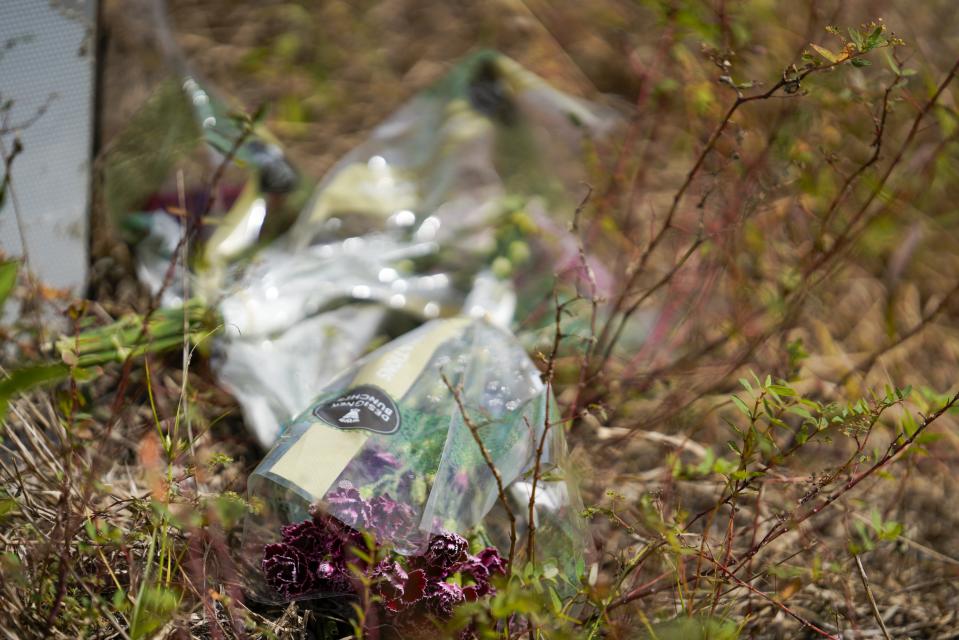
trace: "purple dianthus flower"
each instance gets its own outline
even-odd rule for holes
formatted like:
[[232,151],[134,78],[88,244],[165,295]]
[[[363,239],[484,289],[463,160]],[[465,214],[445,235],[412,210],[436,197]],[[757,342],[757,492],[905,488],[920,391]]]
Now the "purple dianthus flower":
[[384,598],[388,605],[391,601],[395,601],[402,597],[406,583],[408,579],[408,574],[396,560],[390,559],[385,559],[379,563],[372,573],[374,580],[374,588],[379,596]]
[[323,533],[326,539],[324,554],[336,562],[343,564],[357,558],[351,549],[361,549],[365,548],[365,542],[362,535],[356,530],[348,526],[336,517],[313,508],[312,512],[314,526]]
[[428,584],[428,578],[422,570],[415,570],[407,573],[399,563],[394,560],[384,560],[373,572],[375,592],[383,598],[386,609],[393,613],[403,611],[421,602]]
[[429,582],[429,578],[423,570],[413,570],[408,573],[408,577],[404,585],[404,591],[401,599],[403,606],[409,606],[417,603],[422,600]]
[[490,575],[497,573],[504,575],[506,574],[506,568],[507,564],[505,559],[501,557],[499,551],[494,547],[488,547],[477,553],[477,558],[482,565],[487,569]]
[[462,588],[468,602],[496,592],[490,581],[494,573],[505,574],[506,569],[505,562],[495,548],[489,547],[480,552],[477,556],[470,555],[467,560],[452,567],[451,574],[458,573],[464,577],[472,580],[472,584],[468,584]]
[[409,536],[415,527],[415,513],[409,505],[397,502],[390,498],[389,493],[373,498],[369,503],[370,529],[379,542],[390,542],[403,539]]
[[329,553],[333,540],[329,531],[310,520],[284,526],[281,530],[283,542],[296,549],[309,557]]
[[327,559],[318,561],[315,572],[318,589],[326,592],[346,594],[354,592],[353,584],[349,575],[345,569],[337,563]]
[[450,575],[454,566],[468,559],[468,544],[465,538],[455,533],[449,532],[444,532],[431,537],[426,550],[421,558],[429,575],[444,578]]
[[440,581],[430,584],[425,599],[427,610],[436,617],[442,619],[450,619],[456,606],[463,603],[466,599],[462,589],[458,586],[450,583]]
[[310,558],[295,547],[285,543],[269,544],[264,549],[264,557],[261,564],[267,583],[279,594],[286,599],[293,599],[307,594],[315,588],[314,576],[310,569]]
[[[320,593],[356,594],[353,572],[358,570],[372,579],[372,589],[382,600],[384,609],[398,628],[407,631],[421,628],[425,617],[449,620],[458,604],[475,601],[494,592],[490,580],[493,575],[506,573],[506,563],[494,547],[486,548],[476,555],[470,555],[468,542],[462,535],[446,531],[431,536],[423,554],[405,560],[395,554],[372,567],[350,550],[365,547],[364,537],[356,528],[367,528],[378,540],[401,545],[418,532],[414,510],[408,505],[394,500],[387,494],[365,501],[350,483],[341,483],[339,487],[328,495],[324,509],[311,509],[312,519],[282,527],[282,542],[265,546],[261,564],[267,583],[284,599],[290,600]],[[455,574],[461,575],[462,585],[445,581]]]
[[337,489],[327,494],[325,498],[328,512],[353,529],[365,529],[369,527],[370,519],[370,506],[361,496],[358,490],[353,487],[350,482],[342,482]]
[[459,573],[465,578],[471,578],[474,583],[463,586],[463,590],[467,600],[471,602],[494,591],[489,581],[490,575],[486,567],[479,562],[475,557],[471,556],[469,560],[454,567],[452,573]]

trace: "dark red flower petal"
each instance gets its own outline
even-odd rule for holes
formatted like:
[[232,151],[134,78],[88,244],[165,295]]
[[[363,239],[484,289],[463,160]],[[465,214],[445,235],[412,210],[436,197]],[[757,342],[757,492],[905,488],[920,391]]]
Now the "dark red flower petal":
[[404,586],[404,592],[401,600],[408,605],[416,602],[420,600],[424,597],[426,587],[429,582],[428,577],[423,570],[410,571]]

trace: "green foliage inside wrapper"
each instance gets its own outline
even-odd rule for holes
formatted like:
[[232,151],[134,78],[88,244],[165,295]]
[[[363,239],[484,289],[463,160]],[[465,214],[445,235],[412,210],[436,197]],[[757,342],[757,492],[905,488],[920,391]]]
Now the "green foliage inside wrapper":
[[[504,516],[497,483],[474,436],[478,436],[503,480],[507,500],[518,524],[517,552],[524,551],[533,474],[541,440],[540,478],[536,490],[537,560],[548,559],[571,576],[585,545],[578,490],[565,472],[565,440],[562,426],[553,415],[547,424],[547,390],[527,354],[511,334],[482,320],[454,319],[433,321],[368,355],[327,387],[308,410],[289,425],[249,481],[251,499],[263,501],[263,509],[247,523],[245,547],[250,554],[279,538],[281,526],[306,519],[310,504],[323,503],[326,512],[351,525],[355,516],[341,505],[327,503],[330,492],[346,487],[355,488],[365,501],[384,497],[410,507],[415,518],[381,535],[377,542],[405,554],[420,553],[431,532],[452,531],[498,547],[505,557],[509,544],[509,518]],[[391,407],[395,407],[399,418],[394,432],[393,427]]]

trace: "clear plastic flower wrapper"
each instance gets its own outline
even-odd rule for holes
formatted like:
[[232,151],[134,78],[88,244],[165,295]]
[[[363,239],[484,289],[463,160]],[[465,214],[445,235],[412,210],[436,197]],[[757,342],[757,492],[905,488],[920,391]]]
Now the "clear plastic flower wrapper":
[[292,248],[378,231],[403,233],[473,253],[486,242],[491,243],[497,217],[515,201],[533,201],[535,224],[547,219],[568,220],[584,191],[583,184],[589,177],[584,159],[609,139],[621,121],[612,111],[558,91],[511,59],[493,51],[481,51],[461,61],[431,87],[416,96],[373,130],[369,138],[341,159],[318,186],[312,198],[295,223],[286,240]]
[[[283,425],[308,406],[317,390],[376,341],[395,337],[419,322],[473,311],[464,301],[482,273],[493,273],[505,286],[503,295],[516,297],[521,317],[550,296],[556,275],[582,269],[582,259],[567,225],[590,180],[587,157],[596,160],[620,120],[610,110],[564,95],[502,55],[482,51],[453,66],[448,74],[397,111],[327,174],[304,207],[309,191],[258,117],[236,117],[214,90],[180,64],[106,150],[102,165],[106,208],[134,245],[139,277],[173,315],[194,302],[210,310],[210,324],[196,334],[212,345],[212,371],[241,405],[247,427],[264,447],[273,445]],[[589,263],[600,296],[608,279],[600,263]],[[177,347],[173,341],[149,345],[153,351]],[[186,228],[196,232],[186,244]]]
[[[201,231],[187,272],[206,288],[215,290],[230,266],[247,258],[268,236],[278,234],[281,219],[289,219],[309,194],[309,186],[296,172],[274,136],[259,121],[264,113],[248,117],[231,111],[214,89],[201,83],[189,71],[164,80],[106,152],[102,166],[106,208],[125,237],[136,245],[139,278],[155,293],[161,289],[187,220]],[[184,261],[179,260],[177,276],[167,282],[163,302],[167,307],[179,304],[184,293],[182,289]],[[209,176],[219,173],[214,192],[210,189]]]
[[[198,279],[203,298],[218,301],[227,331],[218,341],[215,366],[220,382],[239,399],[249,426],[265,446],[272,444],[284,424],[308,405],[314,393],[378,334],[379,326],[362,324],[369,331],[336,331],[334,324],[318,319],[343,304],[374,303],[383,323],[392,309],[421,320],[459,314],[479,272],[491,271],[523,292],[519,304],[533,304],[549,294],[554,273],[580,264],[576,243],[565,228],[588,176],[582,157],[612,131],[618,121],[611,112],[561,93],[508,58],[492,52],[480,52],[459,63],[434,86],[415,97],[371,133],[369,138],[346,156],[323,179],[289,231],[233,269]],[[339,338],[301,340],[304,325],[329,327]],[[278,371],[296,374],[263,377],[260,363],[267,361]],[[590,265],[598,281],[604,281],[604,271],[598,263]]]
[[[513,335],[484,319],[453,318],[432,321],[372,352],[327,385],[308,409],[286,427],[279,440],[251,476],[247,487],[256,511],[246,519],[242,554],[254,596],[270,602],[355,593],[349,569],[349,547],[367,548],[371,541],[392,551],[384,562],[402,562],[388,577],[378,564],[364,568],[377,589],[406,594],[407,604],[437,598],[479,597],[492,591],[490,567],[501,573],[511,546],[510,525],[490,463],[497,469],[517,525],[516,561],[523,564],[531,491],[536,477],[535,519],[537,560],[551,562],[568,576],[576,572],[586,540],[578,491],[567,470],[564,430],[551,413],[554,403],[540,373]],[[427,585],[421,595],[417,582],[420,568]]]

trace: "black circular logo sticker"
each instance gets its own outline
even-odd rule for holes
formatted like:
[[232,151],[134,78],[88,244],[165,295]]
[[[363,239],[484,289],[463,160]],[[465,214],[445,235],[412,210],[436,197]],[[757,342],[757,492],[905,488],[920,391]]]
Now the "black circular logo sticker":
[[399,411],[391,397],[380,388],[370,385],[360,385],[346,392],[334,399],[316,407],[313,412],[315,416],[330,425],[344,430],[362,429],[382,434],[391,434],[396,432],[400,425]]

